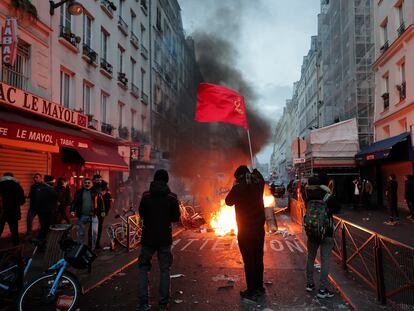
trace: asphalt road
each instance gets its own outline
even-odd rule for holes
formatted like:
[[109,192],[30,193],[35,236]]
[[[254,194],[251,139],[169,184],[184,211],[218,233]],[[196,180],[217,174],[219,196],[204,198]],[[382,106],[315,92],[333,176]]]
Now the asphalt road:
[[[349,310],[348,306],[338,294],[332,299],[319,300],[315,297],[315,293],[310,294],[305,291],[305,268],[306,253],[293,236],[284,237],[281,235],[267,236],[265,243],[265,278],[267,294],[263,300],[255,304],[242,302],[238,293],[245,288],[243,265],[238,248],[236,236],[218,237],[211,233],[199,233],[191,231],[185,231],[175,239],[173,248],[174,260],[171,274],[182,274],[183,276],[172,279],[172,298],[170,310],[318,310]],[[135,310],[137,302],[137,264],[85,295],[81,301],[80,310]],[[153,261],[153,272],[150,279],[150,301],[155,311],[157,304],[157,293],[158,275],[156,257]],[[315,272],[315,281],[318,281],[319,273]]]

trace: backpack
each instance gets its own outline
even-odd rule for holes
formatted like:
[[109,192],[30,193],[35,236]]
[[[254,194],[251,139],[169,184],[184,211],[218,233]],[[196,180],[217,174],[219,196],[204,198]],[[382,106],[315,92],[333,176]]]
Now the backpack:
[[331,220],[327,212],[327,204],[325,200],[309,200],[307,208],[306,213],[303,220],[303,224],[307,237],[313,240],[322,241],[325,237],[328,231],[332,226]]

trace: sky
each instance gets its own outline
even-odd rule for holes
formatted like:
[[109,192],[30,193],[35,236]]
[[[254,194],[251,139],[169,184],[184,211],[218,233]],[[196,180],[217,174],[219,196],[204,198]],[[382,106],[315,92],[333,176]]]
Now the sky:
[[[320,0],[202,0],[178,0],[181,8],[184,31],[189,35],[200,30],[220,36],[231,42],[237,51],[236,60],[237,69],[242,72],[245,80],[250,83],[257,94],[257,102],[254,103],[259,111],[270,120],[272,129],[283,112],[286,99],[292,98],[292,84],[300,78],[300,70],[303,58],[309,50],[311,36],[317,34],[317,15],[320,9]],[[259,162],[268,164],[273,146],[268,144],[258,155]]]

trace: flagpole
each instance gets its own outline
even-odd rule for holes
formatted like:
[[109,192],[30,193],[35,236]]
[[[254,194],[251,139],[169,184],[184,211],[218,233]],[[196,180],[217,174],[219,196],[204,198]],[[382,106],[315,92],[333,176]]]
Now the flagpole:
[[250,153],[252,168],[254,168],[254,165],[252,152],[251,141],[249,129],[247,129],[248,140],[249,144]]

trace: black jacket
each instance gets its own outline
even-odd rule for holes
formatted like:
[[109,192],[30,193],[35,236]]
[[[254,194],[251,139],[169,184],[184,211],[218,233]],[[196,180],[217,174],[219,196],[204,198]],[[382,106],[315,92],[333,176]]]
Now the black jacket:
[[395,204],[396,206],[398,199],[398,185],[397,181],[393,180],[389,180],[387,183],[386,188],[385,188],[387,200],[392,204]]
[[[305,202],[305,206],[307,209],[308,203],[309,201],[314,200],[324,200],[326,193],[327,195],[327,191],[323,189],[318,186],[309,186],[304,190],[303,194],[303,198]],[[333,214],[339,213],[340,209],[340,205],[335,196],[331,195],[326,201],[327,207],[327,212],[333,224]],[[333,236],[333,228],[331,228],[327,233],[328,238]]]
[[20,206],[25,203],[25,197],[24,192],[21,186],[16,179],[10,176],[4,176],[0,178],[0,195],[2,199],[2,205],[3,211],[8,218],[13,219],[20,219],[21,215]]
[[40,187],[40,190],[36,200],[37,200],[36,205],[37,203],[36,211],[40,214],[51,214],[55,212],[57,208],[58,200],[58,195],[54,188],[44,183],[42,183]]
[[411,178],[407,180],[405,184],[405,200],[408,202],[414,202],[414,179]]
[[172,222],[178,222],[180,218],[180,212],[178,199],[176,194],[172,193],[166,183],[162,181],[154,181],[151,182],[149,191],[144,192],[139,207],[139,214],[143,222],[143,228],[141,240],[141,245],[156,247],[172,245]]
[[59,207],[67,207],[71,202],[71,198],[70,191],[69,187],[65,187],[62,185],[60,185],[55,188],[58,196],[57,198]]
[[43,185],[43,183],[33,183],[30,188],[29,196],[28,196],[30,200],[30,209],[37,212],[40,206],[38,202],[38,199],[40,191]]
[[[92,206],[91,215],[87,215],[90,216],[95,216],[105,212],[103,199],[101,193],[96,191],[93,189],[91,189],[92,199]],[[84,188],[81,188],[75,193],[74,200],[71,207],[71,212],[75,211],[78,218],[82,217],[83,198],[83,194]]]
[[252,174],[248,174],[237,180],[236,183],[229,192],[225,199],[226,204],[229,206],[235,205],[236,220],[237,222],[239,231],[245,229],[251,228],[251,226],[263,226],[265,221],[264,205],[263,201],[264,181],[263,177],[258,170],[254,170]]

